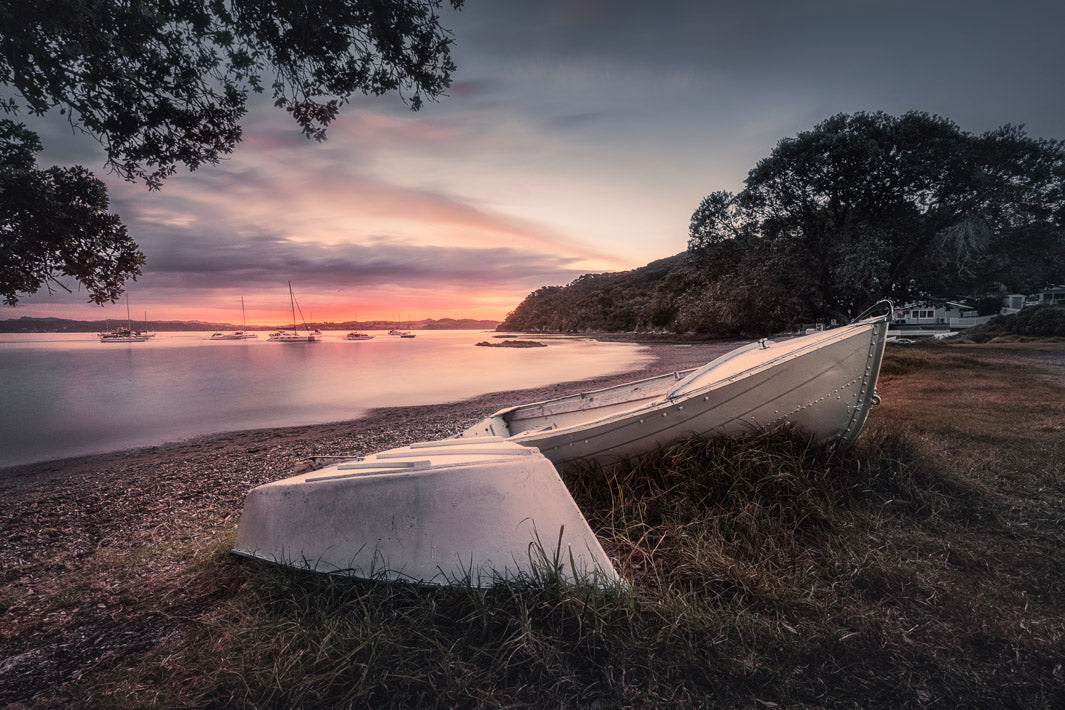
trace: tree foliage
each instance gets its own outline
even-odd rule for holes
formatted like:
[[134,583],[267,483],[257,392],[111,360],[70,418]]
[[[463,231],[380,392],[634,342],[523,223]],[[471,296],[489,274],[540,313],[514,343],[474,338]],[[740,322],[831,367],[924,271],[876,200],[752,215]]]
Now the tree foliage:
[[[155,189],[182,164],[191,169],[216,162],[238,144],[249,95],[269,91],[276,105],[290,113],[305,136],[322,141],[327,127],[353,95],[398,92],[413,109],[444,94],[455,68],[450,53],[452,35],[441,26],[438,12],[445,1],[457,10],[464,0],[143,0],[16,0],[0,3],[0,108],[9,114],[25,110],[37,117],[56,110],[67,116],[72,126],[94,137],[105,150],[108,167],[127,180],[141,180]],[[21,215],[5,223],[5,236],[1,290],[10,304],[13,292],[27,292],[63,273],[76,277],[89,291],[92,302],[108,301],[119,295],[124,278],[135,273],[130,250],[109,251],[122,241],[110,226],[90,239],[85,225],[77,234],[57,235],[50,242],[36,243],[36,236],[64,226],[56,220],[47,225],[32,223],[36,202],[10,208]],[[5,201],[41,195],[41,174],[51,181],[51,200],[73,199],[59,211],[71,214],[88,194],[91,175],[83,169],[51,169],[40,174],[20,168],[5,176]],[[107,205],[102,184],[96,182],[89,205]],[[1,150],[17,153],[30,143],[9,137]],[[57,241],[66,238],[83,246],[78,249],[56,248]],[[14,186],[20,176],[32,179],[23,188]],[[87,260],[80,268],[72,259]]]
[[[454,66],[450,56],[451,35],[439,25],[440,0],[322,0],[304,3],[281,0],[158,0],[130,3],[117,0],[22,0],[0,4],[0,82],[16,89],[31,112],[40,116],[55,107],[69,114],[71,122],[96,137],[107,151],[109,166],[128,179],[142,179],[155,188],[182,163],[193,169],[231,152],[241,136],[240,124],[250,92],[270,90],[276,105],[290,112],[306,136],[321,139],[340,108],[355,93],[379,95],[398,90],[416,110],[426,98],[437,98],[448,87]],[[464,0],[448,0],[457,9]]]
[[988,323],[968,329],[965,333],[966,337],[976,342],[986,342],[996,337],[1009,336],[1047,338],[1065,338],[1065,307],[1058,305],[1039,305],[1026,307],[1018,313],[1006,315],[996,315]]
[[71,276],[85,286],[92,302],[103,303],[117,298],[126,279],[138,275],[144,258],[117,215],[108,211],[109,204],[105,185],[82,167],[51,167],[42,171],[35,168],[35,154],[42,149],[36,136],[22,125],[0,118],[0,295],[7,305],[17,305],[19,293],[34,294],[43,286],[62,285],[55,279],[57,275]]
[[499,326],[499,330],[576,332],[587,331],[626,331],[668,327],[676,317],[675,299],[668,292],[669,274],[674,273],[686,259],[684,254],[657,261],[639,269],[619,273],[585,274],[566,286],[545,286],[530,294]]
[[1049,284],[1065,282],[1065,142],[1030,138],[1021,127],[1006,126],[979,136],[964,132],[947,119],[915,112],[896,117],[874,112],[834,116],[793,138],[786,138],[750,171],[741,193],[715,192],[705,198],[691,216],[687,259],[678,256],[631,272],[584,276],[565,287],[546,287],[530,295],[500,328],[576,331],[654,329],[726,335],[771,333],[814,320],[846,320],[886,296],[899,301],[923,297],[970,298],[985,311],[1009,292],[1029,293]]
[[[820,317],[847,317],[885,296],[901,300],[924,296],[954,297],[1012,291],[1029,292],[1065,276],[1065,142],[1030,138],[1021,127],[1006,126],[979,136],[964,132],[947,119],[913,111],[897,118],[876,112],[833,116],[809,131],[784,140],[750,172],[741,193],[716,192],[704,199],[691,218],[689,250],[702,261],[711,281],[737,291],[732,305],[740,307],[752,285],[768,307],[793,320]],[[760,313],[762,320],[773,320],[773,313]]]

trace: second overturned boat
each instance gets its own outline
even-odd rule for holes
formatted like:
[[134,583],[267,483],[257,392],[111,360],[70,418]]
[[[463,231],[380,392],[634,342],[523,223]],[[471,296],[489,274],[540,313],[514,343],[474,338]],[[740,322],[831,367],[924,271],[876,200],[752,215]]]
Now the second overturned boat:
[[239,554],[301,569],[380,580],[403,580],[427,584],[489,586],[501,580],[532,579],[541,574],[557,574],[568,583],[583,580],[607,584],[619,581],[618,574],[551,463],[534,450],[498,439],[484,437],[472,441],[451,440],[417,443],[259,486],[247,495],[234,550]]
[[841,327],[779,342],[764,340],[739,348],[695,370],[652,378],[600,390],[501,410],[464,431],[459,437],[497,436],[538,449],[556,465],[582,458],[605,460],[644,453],[691,434],[735,435],[792,426],[808,431],[815,439],[848,445],[857,437],[876,398],[875,389],[886,340],[889,315],[863,320]]

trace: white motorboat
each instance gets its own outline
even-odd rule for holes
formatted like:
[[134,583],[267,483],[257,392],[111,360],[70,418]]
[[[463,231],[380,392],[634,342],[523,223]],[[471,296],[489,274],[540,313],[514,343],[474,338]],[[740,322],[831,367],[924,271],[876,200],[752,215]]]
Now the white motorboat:
[[[296,310],[298,306],[296,302],[290,282],[288,282],[288,286],[290,294],[290,304],[292,311],[292,320],[293,326],[291,330],[278,330],[268,335],[268,340],[275,342],[298,343],[306,343],[315,342],[319,339],[321,335],[320,331],[310,332],[304,320],[304,326],[307,331],[304,335],[297,332],[296,325]],[[300,308],[301,318],[302,312]]]
[[255,339],[259,337],[257,333],[250,332],[246,330],[246,317],[244,300],[241,296],[242,314],[242,323],[244,330],[227,333],[215,333],[211,335],[210,340],[236,340]]
[[569,583],[580,580],[598,584],[618,582],[619,577],[551,463],[533,449],[492,437],[417,443],[259,486],[247,495],[233,552],[297,568],[370,579],[442,585],[455,584],[485,587],[502,580],[531,579],[556,574]]
[[359,341],[373,339],[375,336],[365,333],[356,331],[347,333],[346,339],[350,341]]
[[738,435],[793,426],[809,432],[815,439],[848,445],[857,437],[876,398],[875,390],[888,327],[888,315],[862,320],[846,326],[777,342],[762,340],[733,351],[697,369],[557,399],[502,409],[463,432],[458,437],[500,436],[509,441],[537,448],[556,465],[582,458],[605,460],[644,453],[689,435]]

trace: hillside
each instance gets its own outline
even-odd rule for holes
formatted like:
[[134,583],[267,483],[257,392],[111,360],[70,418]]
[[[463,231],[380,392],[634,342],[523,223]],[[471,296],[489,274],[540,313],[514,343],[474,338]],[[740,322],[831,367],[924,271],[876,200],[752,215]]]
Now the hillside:
[[501,331],[593,332],[612,332],[660,330],[667,331],[675,329],[685,293],[684,285],[691,279],[687,274],[688,254],[681,253],[629,271],[613,273],[585,274],[566,286],[545,286],[527,296],[499,327]]

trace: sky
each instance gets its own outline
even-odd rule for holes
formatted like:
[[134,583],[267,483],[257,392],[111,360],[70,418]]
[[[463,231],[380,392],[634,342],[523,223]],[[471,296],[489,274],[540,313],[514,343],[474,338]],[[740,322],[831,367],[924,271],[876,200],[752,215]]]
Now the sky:
[[[537,287],[568,283],[583,273],[627,270],[685,250],[690,216],[704,196],[718,190],[739,191],[749,170],[778,143],[838,112],[922,110],[951,119],[963,130],[979,134],[1005,124],[1023,124],[1031,136],[1065,140],[1065,2],[1021,0],[735,0],[633,2],[625,0],[468,0],[460,13],[445,9],[444,25],[453,31],[456,70],[448,95],[412,113],[397,97],[356,97],[331,126],[325,143],[307,142],[290,116],[266,99],[254,101],[243,124],[244,140],[223,163],[177,174],[155,192],[107,173],[97,144],[58,121],[30,122],[46,146],[38,164],[83,164],[108,184],[113,205],[148,258],[142,276],[128,286],[130,307],[136,318],[240,323],[243,296],[249,324],[288,323],[290,281],[307,320],[460,318],[501,319]],[[125,303],[95,307],[73,283],[75,293],[40,293],[0,312],[0,318],[47,316],[87,319],[125,318]]]

